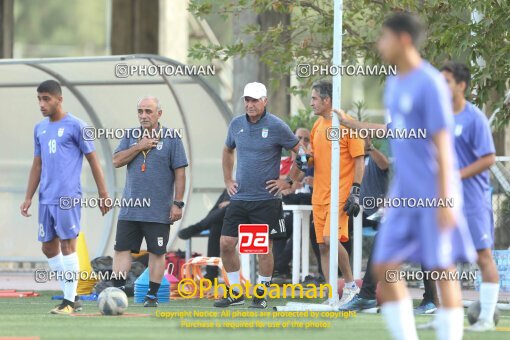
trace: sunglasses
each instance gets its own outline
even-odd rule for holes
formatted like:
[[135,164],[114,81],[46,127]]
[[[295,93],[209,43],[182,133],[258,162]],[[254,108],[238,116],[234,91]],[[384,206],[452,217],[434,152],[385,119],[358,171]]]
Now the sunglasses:
[[297,136],[298,140],[302,140],[302,139],[306,142],[310,142],[310,139],[307,137],[298,136],[298,138]]

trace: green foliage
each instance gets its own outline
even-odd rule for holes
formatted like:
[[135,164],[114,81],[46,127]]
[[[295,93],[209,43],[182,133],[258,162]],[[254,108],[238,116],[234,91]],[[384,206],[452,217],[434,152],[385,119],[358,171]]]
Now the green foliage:
[[508,249],[510,246],[510,195],[506,194],[504,196],[504,200],[501,204],[498,212],[497,213],[497,226],[495,229],[495,249]]
[[[428,36],[423,47],[423,55],[437,67],[450,58],[471,65],[475,95],[474,101],[480,106],[487,104],[486,111],[490,113],[500,108],[497,115],[496,126],[505,126],[510,118],[510,107],[503,107],[504,94],[510,74],[510,2],[498,0],[458,0],[454,1],[438,0],[345,0],[343,8],[343,65],[364,63],[372,66],[381,63],[375,45],[382,22],[387,15],[396,10],[409,10],[419,14],[428,25]],[[189,56],[196,59],[225,59],[250,54],[260,55],[260,60],[275,74],[288,74],[294,71],[297,64],[306,63],[327,65],[331,62],[333,42],[333,1],[329,0],[190,0],[189,11],[196,16],[206,18],[213,13],[222,16],[225,20],[234,18],[243,11],[251,11],[257,13],[272,11],[279,13],[291,13],[291,24],[284,26],[280,24],[263,31],[258,25],[246,25],[242,32],[253,37],[250,41],[236,40],[229,44],[218,46],[193,45],[190,49]],[[300,78],[300,85],[289,89],[292,94],[303,95],[315,78]],[[484,15],[484,19],[475,24],[471,19],[471,14],[474,10]],[[479,67],[477,60],[485,60],[486,67]]]
[[500,209],[501,209],[501,214],[505,215],[510,222],[510,195],[506,193],[505,198],[505,199]]
[[354,107],[356,111],[355,112],[357,119],[357,120],[361,121],[362,119],[362,114],[365,109],[366,109],[366,105],[364,101],[358,101],[353,103]]
[[15,49],[19,57],[72,57],[90,55],[105,55],[108,51],[106,45],[106,0],[77,1],[61,0],[42,1],[24,0],[16,0],[14,9],[15,31]]
[[294,131],[298,128],[306,128],[311,131],[313,125],[318,118],[318,116],[316,116],[309,110],[300,109],[296,115],[282,117],[287,124],[288,124],[292,131]]

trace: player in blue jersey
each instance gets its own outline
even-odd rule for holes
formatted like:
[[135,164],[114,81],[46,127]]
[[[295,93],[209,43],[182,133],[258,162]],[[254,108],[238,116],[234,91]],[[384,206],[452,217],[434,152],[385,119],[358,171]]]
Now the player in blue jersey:
[[[480,287],[480,295],[481,311],[477,322],[466,330],[482,332],[495,329],[493,318],[494,311],[497,303],[499,290],[499,277],[496,265],[492,256],[493,236],[494,230],[489,177],[489,167],[495,163],[495,149],[487,117],[475,106],[466,100],[465,95],[470,83],[470,70],[465,64],[454,62],[448,62],[440,69],[452,92],[455,127],[454,131],[455,139],[455,148],[463,186],[464,212],[478,256],[477,262],[480,268],[483,282]],[[418,326],[423,329],[434,327],[434,322]],[[425,284],[425,292],[430,291],[430,284]]]
[[82,166],[83,154],[88,159],[95,180],[101,200],[100,209],[103,215],[110,209],[102,203],[108,196],[104,176],[94,149],[93,143],[84,139],[82,135],[82,129],[86,126],[84,122],[71,114],[63,110],[62,105],[63,98],[60,84],[53,80],[48,80],[41,83],[37,89],[37,96],[41,112],[45,118],[34,127],[34,139],[35,151],[24,202],[20,206],[21,214],[26,217],[31,217],[28,211],[31,205],[33,196],[39,185],[39,195],[38,238],[42,243],[42,250],[48,259],[50,270],[66,274],[58,276],[66,280],[59,280],[64,296],[62,303],[51,310],[51,314],[69,314],[79,307],[77,303],[75,307],[76,290],[78,282],[76,274],[67,274],[79,272],[79,263],[76,251],[76,240],[80,230],[80,206],[72,206],[73,199],[81,198],[81,189],[80,178]]
[[[418,207],[389,207],[380,227],[374,255],[374,270],[379,280],[383,301],[381,310],[394,339],[417,339],[411,300],[404,282],[394,278],[402,262],[407,261],[421,263],[425,269],[438,271],[442,277],[453,278],[456,262],[473,262],[477,257],[462,210],[461,184],[453,144],[453,116],[450,92],[444,79],[438,71],[419,56],[418,47],[423,31],[419,19],[407,13],[399,13],[392,16],[384,22],[377,48],[385,62],[397,65],[398,75],[387,80],[384,97],[391,125],[364,124],[343,118],[344,114],[340,110],[341,124],[350,128],[374,128],[408,130],[426,129],[426,137],[411,139],[391,139],[392,152],[395,156],[393,181],[388,195],[390,199],[407,199],[411,198],[425,200],[441,199],[443,203],[434,208]],[[460,286],[457,280],[438,280],[443,305],[436,313],[436,333],[438,339],[461,339],[463,332],[463,312]],[[453,200],[454,206],[444,203]]]
[[[484,331],[494,329],[493,316],[499,293],[499,281],[497,269],[491,253],[491,248],[493,244],[493,215],[491,203],[488,170],[495,160],[495,149],[487,119],[479,109],[465,99],[464,95],[470,81],[470,74],[467,66],[459,63],[448,62],[441,69],[443,75],[446,79],[452,93],[455,126],[453,134],[455,135],[455,150],[463,186],[464,212],[471,235],[478,253],[478,258],[477,262],[482,272],[482,283],[480,289],[481,310],[478,322],[466,329],[470,331]],[[387,125],[379,124],[365,123],[349,120],[344,123],[353,129],[369,128],[374,129],[386,129]],[[435,322],[420,325],[419,329],[429,329],[435,327]],[[339,112],[343,125],[345,117],[343,112]]]
[[495,148],[488,121],[485,115],[474,105],[466,100],[465,94],[470,82],[470,75],[469,68],[464,64],[453,62],[448,62],[441,69],[442,73],[446,79],[453,96],[453,107],[455,123],[455,148],[462,180],[464,203],[464,212],[475,247],[478,253],[478,264],[480,268],[483,282],[480,287],[480,295],[481,311],[478,321],[469,327],[469,331],[483,331],[496,329],[492,318],[497,303],[499,290],[499,277],[495,262],[492,256],[493,236],[494,230],[490,186],[489,169],[495,162]]

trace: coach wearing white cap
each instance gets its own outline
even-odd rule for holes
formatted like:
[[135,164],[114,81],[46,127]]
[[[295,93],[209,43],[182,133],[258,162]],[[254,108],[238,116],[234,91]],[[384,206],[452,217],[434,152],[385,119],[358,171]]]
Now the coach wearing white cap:
[[[282,148],[298,152],[298,140],[287,125],[276,116],[266,111],[267,99],[267,88],[261,83],[254,82],[245,85],[243,99],[246,112],[234,118],[229,125],[222,161],[225,185],[232,200],[225,214],[220,243],[222,263],[227,273],[230,286],[240,283],[240,271],[239,255],[236,250],[238,239],[238,228],[240,224],[269,224],[269,253],[259,255],[259,272],[257,283],[270,286],[274,263],[272,252],[272,239],[286,237],[281,198],[281,191],[290,187],[292,180],[279,180],[279,173]],[[225,298],[215,301],[215,307],[225,307],[244,304],[244,296],[232,288],[233,294],[228,293]],[[264,292],[258,287],[250,307],[255,308],[267,308],[267,299],[263,297]],[[235,154],[237,154],[236,179],[232,178]]]

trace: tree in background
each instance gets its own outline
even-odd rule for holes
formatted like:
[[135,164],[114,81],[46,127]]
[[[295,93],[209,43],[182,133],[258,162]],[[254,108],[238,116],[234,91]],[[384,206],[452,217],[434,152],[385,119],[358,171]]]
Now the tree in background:
[[[345,0],[344,4],[343,23],[343,65],[362,63],[372,65],[381,64],[375,45],[382,22],[387,15],[396,10],[408,10],[419,14],[428,26],[428,35],[423,47],[423,55],[435,65],[440,66],[444,61],[451,59],[464,62],[472,67],[474,100],[478,106],[483,107],[488,115],[499,109],[494,126],[499,127],[506,126],[510,118],[510,107],[503,107],[504,96],[510,77],[510,2],[502,0],[459,0],[455,1],[397,0]],[[190,49],[189,56],[196,59],[218,59],[225,60],[229,58],[256,54],[276,77],[294,72],[296,65],[303,63],[328,65],[331,61],[333,42],[333,0],[272,0],[190,0],[189,11],[199,17],[206,18],[211,15],[220,15],[226,20],[246,11],[260,13],[271,11],[292,15],[289,25],[279,24],[262,29],[261,25],[251,24],[244,27],[243,33],[254,37],[249,41],[237,40],[225,45],[193,45]],[[290,93],[303,95],[309,91],[309,87],[314,78],[300,78],[300,85],[289,88]],[[498,153],[504,152],[504,145],[502,136],[495,136]],[[471,19],[474,11],[484,16],[477,24]],[[480,67],[479,60],[484,60],[485,65]]]
[[106,35],[107,20],[106,13],[106,2],[102,0],[76,1],[60,0],[45,1],[18,0],[14,1],[14,45],[17,58],[60,57],[66,57],[90,55],[108,55],[108,49]]

